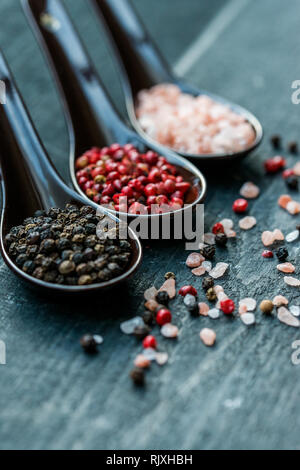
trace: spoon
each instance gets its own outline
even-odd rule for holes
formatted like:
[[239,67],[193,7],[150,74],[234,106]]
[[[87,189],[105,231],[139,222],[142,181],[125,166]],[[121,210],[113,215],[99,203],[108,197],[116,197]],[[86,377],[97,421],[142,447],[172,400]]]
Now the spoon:
[[[169,162],[177,167],[178,173],[191,183],[191,189],[187,195],[186,204],[183,208],[171,212],[172,216],[200,203],[203,199],[206,191],[206,182],[201,172],[192,164],[175,153],[156,143],[150,143],[140,136],[125,124],[116,110],[93,66],[91,61],[67,12],[59,0],[22,0],[25,12],[37,36],[38,41],[46,54],[63,102],[70,135],[71,148],[70,155],[70,170],[73,184],[76,189],[83,197],[88,198],[78,185],[75,174],[75,160],[94,145],[102,148],[108,146],[115,142],[120,144],[133,143],[142,153],[150,149],[165,156]],[[138,217],[149,219],[153,217],[160,218],[171,215],[168,212],[164,214],[126,214],[129,219]],[[112,209],[106,209],[113,213],[118,214]]]
[[253,151],[261,142],[263,135],[263,129],[257,118],[246,109],[223,98],[206,91],[198,89],[175,76],[154,44],[131,4],[129,0],[91,0],[112,40],[116,54],[119,59],[121,67],[120,75],[122,80],[126,101],[127,109],[131,123],[138,133],[146,140],[152,143],[153,139],[146,134],[137,120],[135,109],[138,94],[141,90],[148,89],[156,85],[164,83],[174,84],[178,86],[182,92],[195,96],[203,94],[224,105],[245,118],[251,125],[255,132],[255,139],[251,146],[235,153],[211,154],[194,154],[179,152],[184,157],[200,162],[206,163],[241,158]]
[[[0,247],[5,263],[14,273],[34,286],[47,292],[80,293],[96,291],[115,285],[131,276],[136,270],[140,264],[142,255],[142,250],[140,242],[134,232],[129,229],[130,240],[132,251],[132,258],[127,271],[120,276],[106,282],[84,286],[72,286],[53,284],[35,278],[22,271],[13,261],[8,254],[5,237],[14,226],[21,225],[27,217],[32,217],[37,210],[48,210],[52,207],[64,208],[67,203],[74,203],[79,206],[86,205],[87,201],[82,198],[62,181],[51,162],[39,137],[5,60],[0,51],[0,79],[5,84],[6,92],[6,105],[0,105],[0,122],[1,144],[0,148],[1,186],[3,199],[0,224]],[[116,221],[120,221],[115,216],[103,210],[106,215]],[[96,209],[100,208],[90,201],[90,203]]]

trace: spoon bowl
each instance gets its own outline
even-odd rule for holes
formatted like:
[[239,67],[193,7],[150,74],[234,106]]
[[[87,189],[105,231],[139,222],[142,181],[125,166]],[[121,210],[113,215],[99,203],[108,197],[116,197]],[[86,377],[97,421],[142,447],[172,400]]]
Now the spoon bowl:
[[[48,210],[52,207],[64,208],[67,203],[75,204],[79,207],[88,203],[61,180],[50,160],[31,119],[6,62],[2,54],[0,52],[0,79],[4,82],[6,89],[6,104],[0,106],[0,124],[1,138],[0,157],[1,173],[2,205],[0,224],[0,247],[3,258],[8,267],[18,276],[43,292],[71,294],[94,292],[114,286],[128,278],[135,272],[141,263],[142,253],[141,245],[135,233],[129,229],[129,240],[132,252],[131,260],[127,270],[121,275],[109,281],[85,286],[61,285],[51,283],[37,279],[22,271],[14,262],[8,253],[5,238],[11,228],[22,224],[27,217],[32,217],[37,210]],[[117,223],[121,221],[117,217],[101,209],[102,213]],[[100,207],[90,202],[89,204],[98,211]]]
[[[150,142],[125,124],[114,107],[89,57],[67,12],[61,3],[56,0],[23,0],[24,10],[42,48],[45,53],[56,82],[63,103],[70,136],[70,171],[73,185],[83,198],[88,198],[77,183],[75,172],[75,160],[86,151],[95,146],[101,148],[109,146],[116,142],[121,145],[131,143],[142,153],[148,150],[152,150],[167,158],[168,162],[176,166],[178,173],[191,183],[192,188],[186,200],[187,204],[184,208],[162,214],[151,214],[139,215],[126,213],[127,219],[144,218],[148,219],[161,218],[183,212],[188,208],[202,202],[206,191],[206,182],[201,172],[190,162],[155,142]],[[117,216],[118,213],[112,209],[106,209]]]
[[146,29],[131,4],[130,0],[91,0],[94,7],[109,35],[116,55],[120,64],[120,75],[125,95],[127,111],[131,122],[136,131],[149,143],[153,144],[155,142],[142,128],[137,118],[135,109],[137,102],[138,93],[142,90],[150,89],[154,86],[165,83],[177,85],[182,92],[194,96],[205,95],[217,102],[227,106],[233,111],[244,118],[252,127],[255,133],[255,138],[250,146],[237,152],[212,154],[195,154],[179,152],[182,156],[199,163],[212,163],[243,158],[255,149],[261,143],[263,136],[263,128],[258,119],[248,110],[226,99],[206,91],[200,90],[175,76],[157,48],[152,41]]

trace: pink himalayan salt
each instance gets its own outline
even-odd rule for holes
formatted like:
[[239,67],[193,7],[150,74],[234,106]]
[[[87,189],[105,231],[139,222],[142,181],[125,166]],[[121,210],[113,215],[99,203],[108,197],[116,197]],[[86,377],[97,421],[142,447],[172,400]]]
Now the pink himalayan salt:
[[300,285],[300,280],[299,280],[296,278],[289,276],[285,276],[284,279],[284,281],[287,285],[295,287],[299,287]]
[[211,245],[215,244],[215,235],[212,233],[205,233],[203,237],[203,242],[206,244]]
[[218,300],[223,301],[223,300],[227,300],[228,298],[228,297],[224,291],[220,291],[222,292],[218,292],[217,296]]
[[205,259],[200,253],[191,253],[188,257],[186,261],[186,265],[190,268],[196,268],[200,266],[201,264]]
[[176,294],[176,282],[174,278],[171,278],[166,280],[159,290],[159,292],[164,291],[166,291],[168,294],[170,299],[171,299],[175,298]]
[[260,189],[254,183],[250,182],[245,182],[247,183],[244,183],[240,190],[240,195],[245,198],[248,199],[254,199],[258,197],[260,193]]
[[263,246],[268,246],[272,245],[274,241],[274,237],[273,232],[269,231],[264,231],[261,236],[262,242],[265,245]]
[[173,325],[170,323],[163,325],[161,329],[161,333],[164,337],[169,338],[175,338],[178,336],[179,332],[179,330],[177,326]]
[[287,205],[291,200],[292,202],[292,198],[288,195],[284,194],[285,195],[281,195],[278,200],[278,204],[281,208],[286,209]]
[[201,301],[198,305],[199,309],[199,315],[206,316],[208,316],[208,312],[210,308],[209,307],[206,303],[202,302]]
[[216,340],[216,334],[214,330],[207,328],[203,328],[200,333],[200,337],[202,341],[206,346],[210,347],[214,345]]
[[162,366],[168,362],[168,354],[163,352],[160,352],[156,353],[155,359],[158,365]]
[[257,222],[255,218],[251,216],[247,216],[245,217],[239,221],[239,225],[241,229],[245,230],[249,230],[253,228],[256,224]]
[[288,262],[285,263],[279,264],[278,263],[277,268],[278,270],[285,273],[291,273],[295,272],[295,266]]
[[155,312],[156,311],[159,304],[153,299],[148,300],[145,304],[145,308],[150,311],[153,312]]
[[248,297],[250,298],[245,298],[240,300],[239,304],[245,305],[247,309],[247,311],[254,311],[256,307],[256,300],[252,298]]
[[274,240],[283,241],[285,238],[281,230],[277,229],[276,228],[273,232]]
[[299,319],[298,319],[292,315],[286,307],[283,306],[279,308],[278,311],[277,315],[279,320],[283,323],[289,326],[298,328],[300,327],[300,323]]
[[291,215],[295,215],[300,213],[300,203],[299,203],[295,201],[291,201],[287,203],[286,209]]
[[217,296],[220,292],[224,292],[224,290],[222,286],[220,285],[215,285],[214,288],[214,290]]
[[219,262],[221,263],[217,263],[215,267],[210,271],[210,276],[214,278],[215,279],[217,279],[223,276],[228,268],[229,265],[227,263]]
[[134,365],[137,367],[144,368],[148,368],[150,365],[150,360],[146,357],[143,355],[141,354],[137,356],[134,361]]
[[223,225],[224,229],[230,230],[231,229],[232,229],[234,224],[232,219],[230,219],[226,218],[222,220],[219,222]]
[[288,305],[289,302],[287,298],[281,295],[279,295],[274,297],[273,301],[272,301],[275,306],[278,307],[282,305]]
[[225,229],[225,233],[228,238],[235,238],[236,236],[236,232],[233,230]]
[[242,315],[246,313],[247,313],[248,309],[247,311],[247,305],[240,302],[239,305],[239,314]]
[[243,323],[247,326],[249,326],[255,324],[256,321],[255,316],[253,313],[245,313],[241,315],[241,319]]
[[152,286],[144,292],[144,297],[146,301],[150,300],[155,299],[158,292],[156,288],[153,286]]
[[142,90],[138,95],[138,102],[136,110],[136,115],[143,130],[152,138],[169,147],[181,152],[196,154],[212,154],[233,153],[248,148],[255,141],[255,132],[248,121],[225,105],[216,101],[205,95],[201,95],[196,97],[182,92],[176,85],[165,83],[153,87],[147,90]]
[[212,263],[209,261],[205,261],[202,263],[202,267],[205,268],[205,271],[210,272],[212,268]]
[[193,275],[197,276],[201,276],[205,274],[206,270],[205,267],[201,266],[197,268],[196,268],[191,271]]
[[300,176],[300,162],[298,162],[294,165],[293,169],[294,173],[296,176]]

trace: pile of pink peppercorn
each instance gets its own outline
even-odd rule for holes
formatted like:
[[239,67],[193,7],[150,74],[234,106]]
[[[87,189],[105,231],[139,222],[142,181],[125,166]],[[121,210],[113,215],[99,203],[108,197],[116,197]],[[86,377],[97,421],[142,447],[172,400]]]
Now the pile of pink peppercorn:
[[122,145],[114,144],[109,147],[103,148],[92,148],[76,160],[76,176],[79,186],[86,195],[97,204],[104,205],[119,212],[127,212],[131,214],[137,214],[162,213],[177,210],[183,207],[188,192],[191,186],[178,172],[176,167],[168,162],[166,158],[152,151],[141,153],[131,144]]

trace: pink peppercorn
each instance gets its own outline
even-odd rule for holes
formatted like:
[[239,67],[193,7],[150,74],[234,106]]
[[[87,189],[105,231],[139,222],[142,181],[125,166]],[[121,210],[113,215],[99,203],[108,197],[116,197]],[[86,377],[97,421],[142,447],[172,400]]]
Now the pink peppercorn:
[[156,320],[158,324],[158,325],[163,326],[163,325],[171,322],[172,321],[172,317],[171,312],[167,309],[160,309],[157,313]]
[[274,256],[273,252],[269,250],[264,250],[262,254],[262,257],[267,258],[273,258]]
[[223,233],[224,233],[224,227],[221,223],[217,223],[213,226],[212,231],[212,233],[216,235],[216,234]]
[[232,299],[227,299],[220,302],[220,307],[224,314],[229,315],[233,313],[235,308],[235,304]]
[[237,199],[233,204],[233,206],[232,207],[234,212],[239,213],[243,213],[247,210],[248,206],[248,204],[247,200],[243,199]]
[[190,294],[194,296],[197,296],[197,291],[193,286],[189,285],[185,286],[183,286],[179,291],[179,295],[180,295],[184,297],[188,294]]
[[143,341],[143,346],[145,349],[150,348],[156,349],[157,345],[157,341],[155,337],[151,335],[149,335],[145,337]]

